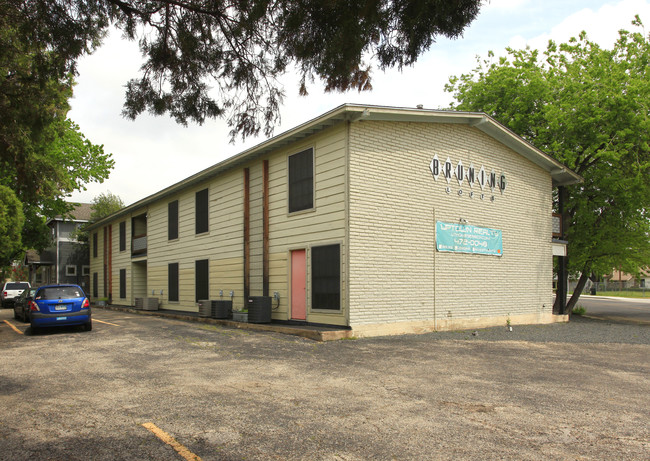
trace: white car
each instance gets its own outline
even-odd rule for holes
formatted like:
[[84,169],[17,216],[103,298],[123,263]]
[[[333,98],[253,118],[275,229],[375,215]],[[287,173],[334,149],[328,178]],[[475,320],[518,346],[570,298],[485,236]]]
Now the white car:
[[28,282],[6,282],[0,292],[0,300],[2,308],[13,307],[15,299],[26,289],[31,287]]

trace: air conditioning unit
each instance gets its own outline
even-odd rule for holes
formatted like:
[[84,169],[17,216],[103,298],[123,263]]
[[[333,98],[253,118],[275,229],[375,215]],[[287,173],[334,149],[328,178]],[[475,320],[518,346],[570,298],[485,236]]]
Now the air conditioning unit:
[[272,298],[267,296],[251,296],[248,300],[248,323],[270,323],[272,314]]
[[199,311],[199,317],[206,318],[210,317],[212,314],[212,304],[210,300],[200,300],[198,301]]
[[232,300],[211,300],[211,314],[212,318],[219,319],[229,319],[232,314]]
[[143,309],[147,311],[154,311],[158,310],[159,304],[159,298],[146,298],[144,304]]
[[144,305],[144,298],[135,298],[135,309],[143,309]]

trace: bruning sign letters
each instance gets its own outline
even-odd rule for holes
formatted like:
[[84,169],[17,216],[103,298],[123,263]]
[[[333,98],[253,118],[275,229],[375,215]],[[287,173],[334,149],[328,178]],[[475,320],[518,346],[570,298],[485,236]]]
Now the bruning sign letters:
[[[486,197],[485,193],[487,187],[492,195],[498,189],[503,195],[508,184],[506,178],[505,173],[497,174],[493,168],[489,173],[483,165],[477,170],[472,162],[466,167],[460,159],[455,166],[448,156],[443,164],[435,154],[429,166],[432,176],[437,181],[440,176],[444,177],[447,182],[446,193],[451,194],[451,182],[454,176],[458,182],[459,187],[458,194],[460,196],[464,195],[462,187],[466,181],[471,190],[467,195],[472,199],[475,195],[474,186],[480,186],[480,191],[477,196],[483,201]],[[494,201],[496,196],[491,195],[489,200]]]

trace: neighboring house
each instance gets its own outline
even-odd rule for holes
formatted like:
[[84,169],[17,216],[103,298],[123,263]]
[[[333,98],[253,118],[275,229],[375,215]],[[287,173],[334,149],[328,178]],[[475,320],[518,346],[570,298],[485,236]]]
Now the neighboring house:
[[635,275],[630,274],[614,269],[611,274],[604,276],[606,286],[619,289],[632,288],[650,288],[650,269],[641,269],[638,277]]
[[163,309],[198,312],[198,299],[232,299],[235,310],[246,307],[249,296],[273,296],[273,320],[347,326],[360,336],[522,323],[546,323],[564,319],[553,315],[553,255],[564,255],[563,243],[552,240],[553,187],[579,182],[582,178],[484,114],[355,105],[343,105],[133,204],[90,226],[92,296],[107,297],[115,304],[134,305],[137,298],[157,297]]
[[50,230],[52,239],[52,245],[39,254],[33,250],[28,251],[25,258],[25,263],[30,269],[30,282],[35,285],[73,283],[81,285],[85,290],[89,290],[89,278],[90,270],[88,245],[77,241],[74,236],[75,231],[81,226],[89,221],[92,211],[92,204],[80,204],[73,209],[67,217],[58,216],[47,221],[47,225]]

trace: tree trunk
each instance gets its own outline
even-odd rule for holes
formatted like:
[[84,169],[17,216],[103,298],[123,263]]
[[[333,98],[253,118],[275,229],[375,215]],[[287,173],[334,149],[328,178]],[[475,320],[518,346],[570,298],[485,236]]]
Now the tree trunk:
[[573,309],[576,305],[579,298],[584,288],[589,277],[589,271],[584,270],[579,279],[576,287],[570,299],[567,304],[566,311],[570,315]]

